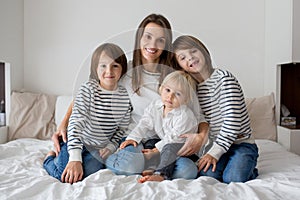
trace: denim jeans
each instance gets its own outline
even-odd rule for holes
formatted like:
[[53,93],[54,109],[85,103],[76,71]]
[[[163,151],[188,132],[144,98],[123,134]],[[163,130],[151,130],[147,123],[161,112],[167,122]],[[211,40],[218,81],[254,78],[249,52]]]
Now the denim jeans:
[[254,179],[258,176],[258,172],[256,168],[257,160],[258,156],[258,149],[256,144],[244,143],[239,144],[233,144],[226,153],[222,155],[217,163],[216,170],[215,172],[212,172],[212,165],[206,173],[202,169],[198,175],[201,176],[209,176],[215,178],[220,181],[225,183],[236,182],[245,182]]
[[174,171],[177,158],[177,153],[183,145],[185,143],[172,143],[164,145],[160,153],[160,157],[158,161],[159,165],[157,167],[155,171],[164,174],[164,176],[168,178],[169,180],[172,176]]
[[[69,155],[67,149],[67,143],[60,142],[61,150],[58,156],[57,157],[53,156],[48,156],[50,157],[46,158],[43,164],[44,167],[48,173],[50,175],[56,178],[61,181],[61,176],[67,164],[69,159]],[[83,179],[91,174],[96,172],[101,169],[105,168],[104,162],[103,161],[99,154],[98,150],[89,150],[85,147],[83,147],[82,154],[83,175]]]
[[[141,150],[145,147],[140,143],[137,147],[128,146],[121,150],[116,153],[109,156],[106,161],[106,167],[112,171],[116,174],[121,175],[128,175],[141,174],[145,167],[145,159]],[[193,161],[188,158],[184,157],[179,157],[176,161],[174,171],[171,179],[178,178],[193,179],[197,177],[197,167]]]

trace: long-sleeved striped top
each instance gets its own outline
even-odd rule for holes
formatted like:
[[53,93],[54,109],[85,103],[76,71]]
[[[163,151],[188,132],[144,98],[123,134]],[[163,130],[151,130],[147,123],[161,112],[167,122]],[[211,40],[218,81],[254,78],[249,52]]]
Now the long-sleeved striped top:
[[210,136],[209,134],[210,143],[207,147],[208,153],[217,159],[228,150],[233,143],[248,142],[252,143],[251,135],[252,131],[250,127],[250,121],[242,89],[236,78],[228,71],[219,69],[215,69],[211,77],[202,83],[198,84],[197,91],[199,102],[207,121],[210,125]]
[[118,143],[126,133],[130,120],[130,116],[132,108],[127,91],[124,87],[120,86],[114,91],[109,91],[102,89],[96,80],[90,80],[81,86],[75,99],[71,117],[70,117],[68,129],[68,143],[69,161],[82,161],[81,153],[83,145],[87,147],[99,149],[104,148],[108,148],[112,153],[118,148]]

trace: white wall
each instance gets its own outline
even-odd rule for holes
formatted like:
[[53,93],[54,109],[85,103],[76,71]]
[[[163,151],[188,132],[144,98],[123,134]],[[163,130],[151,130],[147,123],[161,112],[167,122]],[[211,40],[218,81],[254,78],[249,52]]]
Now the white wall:
[[23,62],[23,18],[24,20],[23,13],[23,0],[0,0],[0,60],[7,62],[11,64],[11,78],[14,80],[11,85],[11,89],[19,90],[23,88],[24,79],[24,75],[23,70],[24,69]]
[[300,1],[298,0],[294,0],[293,3],[293,53],[292,58],[294,62],[300,62]]
[[271,92],[276,92],[276,73],[277,65],[279,64],[292,62],[292,20],[293,0],[265,0],[266,4],[265,18],[266,22],[265,33],[265,57],[264,80],[264,92],[267,94]]
[[[114,0],[110,1],[105,0],[25,0],[24,5],[24,86],[26,90],[56,94],[72,94],[75,80],[82,64],[88,64],[87,58],[96,46],[105,41],[117,42],[130,56],[133,46],[133,41],[135,30],[142,19],[150,13],[161,13],[169,19],[175,32],[191,34],[201,39],[208,47],[212,55],[216,66],[230,70],[237,76],[243,87],[245,94],[249,97],[260,96],[276,90],[275,80],[276,76],[275,65],[286,60],[291,54],[291,18],[292,0],[229,0],[225,1],[215,0],[208,1],[202,0],[189,0],[183,1],[163,0],[143,1],[139,0],[123,1]],[[84,66],[85,73],[80,72],[84,78],[88,76],[88,67]]]

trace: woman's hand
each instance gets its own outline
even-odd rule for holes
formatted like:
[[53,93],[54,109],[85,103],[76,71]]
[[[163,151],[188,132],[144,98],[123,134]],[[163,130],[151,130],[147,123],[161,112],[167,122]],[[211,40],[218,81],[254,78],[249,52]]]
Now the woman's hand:
[[77,182],[81,180],[82,180],[83,176],[83,170],[82,163],[79,161],[72,161],[68,163],[61,177],[61,181],[64,182],[72,184]]
[[129,145],[133,145],[135,148],[137,146],[137,142],[133,140],[125,140],[125,141],[121,143],[120,148],[121,149],[122,149]]
[[99,152],[99,153],[103,160],[104,159],[105,160],[108,156],[112,154],[112,152],[107,148],[102,148],[104,149],[100,149]]
[[193,154],[198,153],[201,147],[202,147],[204,137],[199,134],[184,134],[179,137],[186,138],[186,141],[182,148],[179,150],[177,154],[180,156],[189,156]]
[[209,127],[208,123],[204,122],[203,122],[199,124],[199,128],[198,129],[199,133],[198,134],[192,133],[183,134],[179,137],[184,138],[186,138],[185,144],[183,146],[178,152],[177,154],[180,156],[189,156],[193,154],[197,154],[200,150],[203,144],[204,145],[206,143],[208,136],[209,131]]
[[198,163],[198,171],[200,171],[204,168],[203,172],[207,172],[207,171],[211,165],[213,165],[212,170],[212,172],[215,172],[216,168],[217,159],[216,159],[212,156],[208,154],[206,154],[201,158],[200,159]]
[[58,154],[60,151],[60,141],[62,138],[63,142],[65,142],[66,144],[67,140],[67,133],[66,128],[61,128],[59,127],[56,132],[52,135],[52,140],[54,144],[56,156],[58,156]]
[[55,151],[57,157],[60,150],[60,139],[62,139],[66,144],[67,140],[67,132],[68,122],[72,112],[73,102],[74,101],[72,101],[68,108],[66,113],[62,121],[57,129],[57,130],[52,136],[52,140],[54,143]]

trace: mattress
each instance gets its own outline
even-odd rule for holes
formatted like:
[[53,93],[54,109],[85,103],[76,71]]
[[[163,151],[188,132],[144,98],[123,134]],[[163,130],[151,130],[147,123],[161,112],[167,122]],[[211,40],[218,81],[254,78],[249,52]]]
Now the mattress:
[[47,152],[52,148],[53,143],[49,140],[42,140],[36,139],[24,138],[11,141],[5,144],[0,144],[0,199],[104,199],[120,199],[124,200],[131,199],[145,199],[149,200],[166,199],[227,199],[265,199],[300,199],[300,156],[287,151],[277,143],[269,140],[255,140],[259,148],[259,157],[258,164],[259,176],[254,180],[249,181],[245,183],[234,183],[226,184],[209,177],[202,177],[192,180],[177,179],[171,181],[138,183],[138,175],[129,176],[115,175],[108,169],[101,170],[91,175],[82,181],[74,184],[62,183],[47,174],[42,165],[43,160]]

